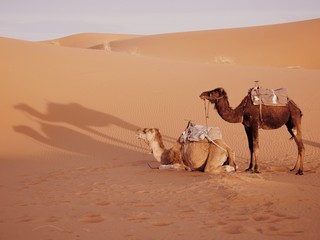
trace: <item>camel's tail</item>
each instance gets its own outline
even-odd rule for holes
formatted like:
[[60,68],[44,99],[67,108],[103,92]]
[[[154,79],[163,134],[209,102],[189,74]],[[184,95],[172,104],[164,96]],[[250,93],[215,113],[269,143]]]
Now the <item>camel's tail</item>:
[[303,115],[302,111],[301,110],[297,104],[291,99],[289,97],[289,102],[293,104],[298,110],[299,108],[300,113],[300,117],[304,116]]
[[[287,128],[290,134],[291,135],[290,140],[294,139],[294,138],[296,134],[294,129],[294,125],[292,121],[292,116],[290,116],[290,118],[287,124],[286,123],[287,127]],[[289,103],[290,103],[297,109],[290,109],[290,105],[289,108],[291,112],[291,115],[295,113],[292,111],[299,111],[297,112],[296,113],[296,114],[300,114],[300,125],[301,123],[301,119],[303,115],[302,111],[301,110],[295,102],[291,99],[289,99]]]

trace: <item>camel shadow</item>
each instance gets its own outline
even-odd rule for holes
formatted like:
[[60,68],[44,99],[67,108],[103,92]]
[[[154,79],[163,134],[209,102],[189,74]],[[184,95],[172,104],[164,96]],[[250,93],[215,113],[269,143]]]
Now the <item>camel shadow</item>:
[[129,154],[130,158],[134,157],[133,158],[141,156],[140,152],[121,147],[111,144],[107,144],[96,140],[88,135],[84,134],[72,129],[66,127],[53,124],[50,124],[39,122],[41,128],[42,134],[32,128],[28,126],[22,125],[18,126],[14,126],[13,129],[18,133],[23,134],[37,141],[56,148],[78,154],[101,158],[102,157],[115,158],[119,157],[119,153],[126,156]]
[[308,140],[303,139],[305,140],[303,140],[304,144],[305,144],[313,147],[320,148],[320,143],[315,142]]
[[[72,103],[64,104],[48,102],[45,114],[39,111],[26,104],[19,104],[14,106],[14,108],[26,114],[34,120],[39,123],[41,129],[41,133],[34,129],[25,125],[13,126],[13,130],[18,133],[23,134],[37,141],[57,148],[75,153],[86,155],[103,156],[114,157],[120,154],[132,157],[137,156],[141,156],[141,151],[139,151],[138,146],[129,142],[128,140],[109,136],[106,132],[98,131],[99,127],[104,128],[114,125],[120,128],[130,131],[134,134],[139,127],[138,126],[106,113],[87,108],[77,103]],[[107,140],[109,143],[97,140],[97,137],[102,140]]]
[[[106,113],[90,109],[83,106],[77,103],[72,103],[64,104],[49,102],[47,105],[46,114],[42,113],[26,104],[18,104],[13,107],[16,109],[22,111],[39,120],[54,123],[66,123],[74,126],[80,129],[87,131],[92,134],[117,142],[121,143],[126,144],[124,141],[118,140],[107,135],[94,129],[98,127],[106,127],[111,125],[115,125],[121,128],[135,132],[140,127],[136,125],[130,123],[119,118]],[[164,136],[167,140],[172,142],[176,139],[168,136]]]
[[54,122],[62,122],[70,124],[75,126],[79,128],[99,135],[100,133],[96,132],[92,127],[102,127],[107,126],[113,124],[128,130],[135,131],[139,126],[126,122],[121,119],[105,113],[87,108],[79,104],[75,103],[62,104],[49,102],[47,105],[47,110],[46,114],[42,113],[31,107],[26,104],[19,104],[14,106],[15,109],[25,112],[34,117],[38,119],[43,121]]

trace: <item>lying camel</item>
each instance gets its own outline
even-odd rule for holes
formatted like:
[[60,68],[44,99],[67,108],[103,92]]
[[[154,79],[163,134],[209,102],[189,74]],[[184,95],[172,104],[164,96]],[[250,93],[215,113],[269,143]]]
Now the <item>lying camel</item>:
[[165,149],[160,132],[157,128],[145,128],[137,130],[137,139],[143,139],[150,149],[152,154],[161,165],[159,168],[167,168],[184,169],[190,171],[202,171],[212,173],[222,172],[220,171],[223,170],[230,172],[236,170],[235,157],[235,152],[221,139],[214,140],[214,144],[205,139],[197,142],[190,142],[182,143],[178,140],[171,149]]

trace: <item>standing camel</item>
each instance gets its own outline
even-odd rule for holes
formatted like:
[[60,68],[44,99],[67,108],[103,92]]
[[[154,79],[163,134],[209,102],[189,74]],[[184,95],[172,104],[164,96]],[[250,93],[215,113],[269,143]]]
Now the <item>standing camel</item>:
[[275,129],[279,128],[285,124],[289,132],[296,143],[298,150],[298,157],[295,166],[291,171],[295,170],[297,175],[303,175],[303,163],[305,151],[302,139],[301,124],[302,112],[290,98],[286,106],[278,106],[254,105],[251,100],[250,91],[248,94],[235,109],[232,109],[229,104],[227,93],[223,88],[217,88],[211,91],[203,92],[199,97],[204,100],[209,100],[215,107],[219,115],[226,121],[232,123],[243,123],[247,136],[250,152],[250,161],[249,168],[245,171],[251,171],[255,173],[259,173],[259,169],[258,165],[259,161],[259,137],[258,132],[259,128],[266,129]]

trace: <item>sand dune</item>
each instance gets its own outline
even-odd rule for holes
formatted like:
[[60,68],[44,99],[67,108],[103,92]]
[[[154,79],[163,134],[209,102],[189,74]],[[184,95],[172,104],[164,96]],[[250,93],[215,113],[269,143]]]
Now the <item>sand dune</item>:
[[[1,93],[3,100],[0,104],[2,110],[0,160],[0,190],[1,194],[0,239],[7,239],[143,239],[270,239],[317,239],[319,235],[320,165],[320,136],[317,127],[320,112],[319,103],[314,97],[318,95],[319,67],[319,19],[310,21],[259,27],[144,36],[101,34],[81,34],[45,42],[31,42],[5,38],[0,38],[1,59],[0,72],[2,84]],[[235,108],[253,85],[255,80],[260,80],[260,85],[270,88],[287,87],[290,95],[303,111],[303,136],[306,150],[305,175],[296,176],[288,170],[295,164],[297,152],[296,147],[285,127],[272,131],[260,131],[261,174],[251,174],[244,172],[249,158],[245,133],[241,124],[231,124],[223,121],[210,106],[208,124],[219,126],[226,142],[235,150],[239,171],[231,174],[210,175],[200,172],[187,172],[150,169],[147,163],[157,166],[152,156],[147,154],[146,146],[136,139],[135,132],[138,127],[158,127],[164,136],[165,145],[169,147],[183,130],[189,120],[205,125],[204,104],[198,97],[201,92],[223,86],[228,93],[230,104]]]
[[259,66],[293,67],[304,68],[319,68],[319,57],[320,51],[318,47],[320,40],[320,34],[318,30],[320,26],[320,19],[308,21],[268,26],[242,28],[238,29],[231,29],[178,33],[148,36],[144,36],[137,38],[112,41],[110,44],[112,50],[121,52],[132,53],[168,59],[175,59],[187,61],[197,61],[210,64],[235,64]]
[[65,47],[84,48],[100,48],[109,42],[112,41],[123,39],[128,39],[138,37],[139,35],[114,34],[93,33],[84,33],[80,34],[77,34],[57,39],[50,40],[41,42],[46,43]]

